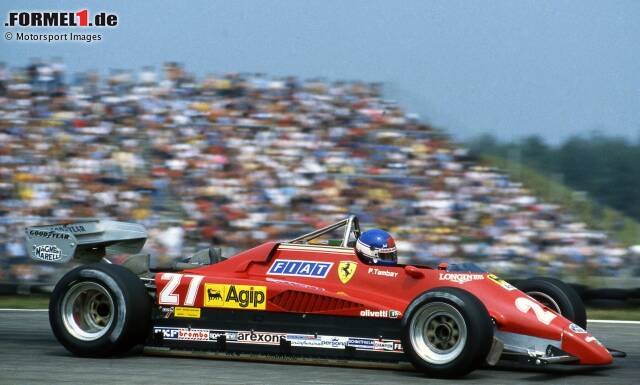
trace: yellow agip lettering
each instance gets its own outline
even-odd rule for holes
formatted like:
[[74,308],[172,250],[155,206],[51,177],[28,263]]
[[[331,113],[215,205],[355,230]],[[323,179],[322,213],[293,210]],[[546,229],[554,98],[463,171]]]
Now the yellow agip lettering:
[[256,310],[266,310],[266,298],[267,288],[263,286],[237,285],[215,284],[206,283],[204,293],[204,307],[228,308]]

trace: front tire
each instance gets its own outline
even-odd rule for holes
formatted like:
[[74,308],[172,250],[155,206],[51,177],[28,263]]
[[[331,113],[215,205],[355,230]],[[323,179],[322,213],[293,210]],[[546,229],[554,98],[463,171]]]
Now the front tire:
[[93,265],[81,266],[67,273],[57,284],[52,294],[49,306],[49,319],[54,335],[65,348],[74,354],[81,356],[106,356],[126,352],[136,345],[143,342],[148,332],[151,308],[150,299],[143,284],[137,276],[122,266],[103,263],[98,263]]
[[403,347],[408,358],[417,369],[428,375],[436,377],[457,377],[465,375],[482,365],[488,354],[493,340],[493,325],[485,307],[479,299],[467,291],[457,288],[441,287],[425,292],[410,304],[403,320]]

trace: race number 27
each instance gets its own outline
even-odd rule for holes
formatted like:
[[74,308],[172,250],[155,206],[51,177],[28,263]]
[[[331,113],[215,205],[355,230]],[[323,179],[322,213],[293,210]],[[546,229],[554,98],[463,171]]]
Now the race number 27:
[[175,292],[183,278],[190,280],[186,296],[183,305],[188,306],[194,306],[195,301],[200,284],[204,277],[199,275],[171,273],[163,273],[160,278],[161,280],[168,281],[164,288],[160,291],[158,303],[168,305],[180,305],[180,294]]

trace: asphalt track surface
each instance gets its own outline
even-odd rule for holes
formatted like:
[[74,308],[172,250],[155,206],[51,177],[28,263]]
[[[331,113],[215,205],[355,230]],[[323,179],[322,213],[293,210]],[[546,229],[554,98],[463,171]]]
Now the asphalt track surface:
[[189,358],[159,357],[135,354],[117,358],[101,359],[78,358],[70,355],[55,339],[48,324],[47,311],[33,312],[0,310],[0,384],[56,384],[60,383],[83,384],[284,384],[466,384],[520,384],[524,383],[541,384],[640,384],[640,324],[591,324],[588,329],[605,345],[628,352],[627,358],[615,359],[614,364],[604,369],[598,369],[563,366],[559,367],[531,368],[504,363],[492,368],[478,370],[461,379],[443,380],[428,378],[414,372],[391,370],[362,369],[266,363],[254,363],[207,359]]

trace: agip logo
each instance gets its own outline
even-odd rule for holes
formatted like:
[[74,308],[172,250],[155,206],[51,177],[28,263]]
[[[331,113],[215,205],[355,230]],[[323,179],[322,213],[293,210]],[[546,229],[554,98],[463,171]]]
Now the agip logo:
[[233,285],[219,284],[212,284],[206,283],[204,293],[204,307],[227,308],[257,310],[266,310],[266,296],[267,290],[266,286]]

